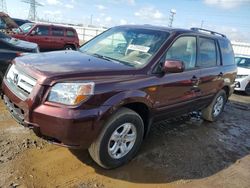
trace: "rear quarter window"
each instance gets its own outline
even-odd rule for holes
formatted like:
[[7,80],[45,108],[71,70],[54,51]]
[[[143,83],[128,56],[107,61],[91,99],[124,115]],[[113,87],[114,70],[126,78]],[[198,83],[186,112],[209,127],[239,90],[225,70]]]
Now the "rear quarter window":
[[72,30],[67,30],[66,32],[66,36],[69,37],[75,37],[75,32]]
[[229,41],[225,40],[219,40],[219,44],[221,52],[222,58],[222,64],[225,65],[230,65],[235,64],[234,58],[234,54],[233,49]]

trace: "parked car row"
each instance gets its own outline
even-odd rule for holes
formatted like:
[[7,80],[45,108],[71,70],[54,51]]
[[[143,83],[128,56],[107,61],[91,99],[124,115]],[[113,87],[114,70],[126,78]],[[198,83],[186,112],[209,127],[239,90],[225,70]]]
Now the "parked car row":
[[[229,97],[234,91],[237,68],[234,59],[234,54],[230,42],[225,35],[212,31],[197,28],[187,29],[177,29],[145,25],[141,26],[129,25],[111,28],[88,42],[75,51],[59,51],[26,55],[15,59],[5,75],[2,86],[3,90],[3,98],[6,106],[18,122],[26,126],[32,127],[36,134],[56,144],[73,148],[87,148],[91,156],[97,164],[108,169],[118,167],[131,160],[136,154],[154,122],[194,111],[201,111],[203,119],[213,122],[219,118]],[[76,33],[69,28],[61,28],[53,26],[34,24],[28,24],[27,32],[19,33],[14,36],[31,41],[37,41],[39,37],[46,36],[48,41],[41,40],[46,46],[51,36],[66,39],[68,35],[76,37]],[[71,44],[78,47],[75,43]]]
[[49,24],[48,24],[27,23],[19,27],[12,36],[19,39],[31,42],[34,42],[38,44],[40,49],[43,50],[74,50],[78,49],[79,45],[79,39],[77,33],[75,29],[71,27],[67,27],[57,26]]
[[38,53],[39,51],[38,45],[35,43],[28,42],[13,38],[5,34],[0,32],[0,85],[2,82],[2,78],[3,80],[4,75],[7,70],[9,66],[11,61],[15,58],[19,56],[23,53]]
[[37,53],[41,50],[77,50],[79,46],[79,41],[78,36],[74,28],[70,27],[55,26],[50,24],[38,24],[25,20],[17,19],[13,19],[4,13],[0,12],[0,86],[4,75],[10,63],[15,57],[19,56],[24,53]]
[[236,63],[238,67],[238,70],[235,87],[235,90],[239,91],[243,91],[248,95],[250,95],[250,56],[246,56],[240,55],[242,56],[237,56],[235,59]]

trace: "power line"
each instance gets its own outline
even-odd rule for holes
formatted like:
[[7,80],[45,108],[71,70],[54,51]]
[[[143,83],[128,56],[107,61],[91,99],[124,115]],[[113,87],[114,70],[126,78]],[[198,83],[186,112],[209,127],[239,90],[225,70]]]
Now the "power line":
[[171,9],[170,11],[169,24],[168,26],[171,27],[172,27],[172,26],[174,19],[174,15],[176,14],[176,10],[175,9]]
[[21,1],[30,5],[30,7],[28,19],[33,20],[31,21],[35,21],[37,18],[37,12],[36,10],[37,6],[43,6],[43,5],[39,3],[35,0],[23,0]]
[[2,12],[7,13],[7,9],[6,0],[0,0],[0,12]]

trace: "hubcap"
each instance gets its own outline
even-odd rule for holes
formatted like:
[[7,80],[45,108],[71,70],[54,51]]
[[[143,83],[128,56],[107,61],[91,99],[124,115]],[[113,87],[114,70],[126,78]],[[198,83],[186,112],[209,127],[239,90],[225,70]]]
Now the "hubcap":
[[126,155],[133,147],[135,143],[137,137],[137,133],[135,125],[131,123],[124,123],[115,130],[112,134],[109,141],[108,146],[108,152],[111,158],[112,157],[114,159],[119,159]]
[[223,97],[221,96],[219,96],[216,100],[216,102],[213,109],[213,113],[214,117],[218,116],[221,112],[223,107],[224,101]]

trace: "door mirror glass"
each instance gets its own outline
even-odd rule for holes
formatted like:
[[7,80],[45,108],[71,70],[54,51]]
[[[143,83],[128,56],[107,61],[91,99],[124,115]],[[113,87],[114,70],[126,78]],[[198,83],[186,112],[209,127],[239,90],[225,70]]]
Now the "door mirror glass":
[[163,66],[163,71],[166,73],[179,73],[184,71],[185,70],[185,66],[183,62],[178,60],[166,60]]

